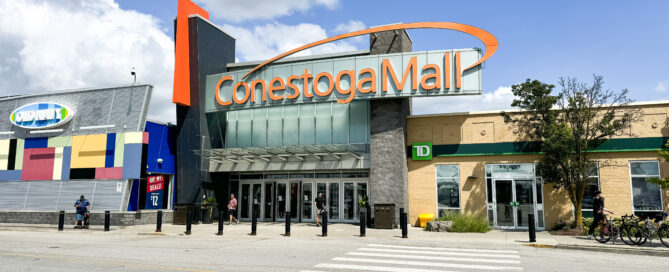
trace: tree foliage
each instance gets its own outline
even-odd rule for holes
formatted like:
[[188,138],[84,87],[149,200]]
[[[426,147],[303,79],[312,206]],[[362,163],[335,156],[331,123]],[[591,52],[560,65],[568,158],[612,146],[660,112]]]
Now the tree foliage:
[[537,170],[545,181],[554,183],[555,189],[565,189],[576,210],[576,221],[582,230],[582,217],[581,210],[584,194],[588,184],[588,177],[596,164],[591,152],[613,136],[629,127],[631,122],[636,121],[640,115],[639,111],[626,106],[632,102],[627,96],[629,90],[613,91],[603,88],[603,77],[595,76],[591,85],[579,82],[573,78],[560,78],[559,83],[561,89],[557,95],[552,94],[555,86],[529,79],[525,82],[512,86],[512,92],[517,97],[510,106],[519,108],[520,112],[502,113],[505,122],[514,125],[526,140],[541,142],[542,157],[537,164]]
[[[660,185],[662,189],[669,189],[669,177],[665,178],[651,178],[647,179],[648,182]],[[669,141],[664,145],[664,149],[659,151],[659,156],[663,158],[664,158],[665,162],[669,162]]]

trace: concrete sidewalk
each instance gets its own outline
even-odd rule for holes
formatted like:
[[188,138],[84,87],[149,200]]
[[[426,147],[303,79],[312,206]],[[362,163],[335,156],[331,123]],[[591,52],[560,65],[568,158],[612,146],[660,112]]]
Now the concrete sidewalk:
[[[402,240],[400,229],[366,229],[366,238],[359,237],[359,226],[350,224],[328,224],[328,237],[321,237],[321,228],[316,226],[312,223],[292,223],[291,228],[291,238],[284,237],[285,229],[285,223],[281,222],[264,223],[257,223],[257,236],[250,236],[251,224],[247,222],[224,226],[224,233],[223,237],[215,235],[217,231],[217,224],[200,224],[192,226],[191,235],[185,235],[186,225],[163,224],[161,233],[155,233],[155,225],[144,225],[111,227],[109,232],[104,232],[102,226],[92,226],[87,230],[77,230],[68,225],[64,230],[65,233],[85,232],[90,234],[135,236],[143,235],[178,236],[199,240],[220,238],[219,239],[251,240],[256,239],[305,239],[309,240],[326,239],[348,240],[353,239],[375,239]],[[669,256],[669,248],[663,246],[659,240],[654,240],[652,246],[647,243],[641,246],[632,246],[624,244],[620,239],[604,244],[578,236],[551,235],[548,231],[536,232],[536,243],[530,243],[528,231],[517,231],[493,230],[487,233],[467,233],[427,232],[421,228],[409,227],[408,239],[437,245],[460,244],[520,245],[549,248],[596,251],[659,256]],[[39,225],[11,224],[1,223],[0,231],[53,232],[58,233],[56,225]]]

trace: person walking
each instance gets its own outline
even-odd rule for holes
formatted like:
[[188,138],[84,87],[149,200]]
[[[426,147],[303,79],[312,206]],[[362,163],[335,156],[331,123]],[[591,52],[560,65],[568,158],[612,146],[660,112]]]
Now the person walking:
[[326,204],[326,200],[322,193],[318,193],[318,195],[314,203],[316,207],[317,211],[316,216],[316,226],[320,226],[319,219],[320,218],[322,218],[322,215],[325,210]]
[[231,194],[230,196],[230,200],[228,206],[227,205],[229,216],[229,224],[231,224],[233,220],[234,219],[237,225],[239,220],[236,218],[236,214],[237,206],[238,204],[234,194]]
[[84,221],[86,213],[90,204],[88,200],[85,199],[84,195],[81,195],[79,200],[75,202],[74,206],[76,210],[75,229],[84,227]]
[[604,212],[611,214],[615,214],[607,210],[604,206],[604,199],[602,196],[601,191],[597,190],[599,191],[595,191],[595,196],[593,200],[593,217],[594,215],[593,221],[590,226],[587,239],[592,239],[595,229],[604,218]]

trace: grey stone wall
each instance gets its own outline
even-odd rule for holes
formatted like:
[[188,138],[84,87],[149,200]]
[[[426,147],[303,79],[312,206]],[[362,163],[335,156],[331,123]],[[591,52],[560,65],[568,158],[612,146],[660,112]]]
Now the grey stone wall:
[[[406,153],[406,120],[410,113],[410,101],[407,97],[398,99],[370,100],[370,133],[371,137],[370,148],[370,204],[395,204],[395,222],[399,225],[399,211],[401,207],[408,211],[408,171]],[[378,32],[370,35],[370,54],[380,54],[406,52],[410,52],[412,47],[411,40],[405,30],[393,31]]]
[[[58,225],[59,211],[0,211],[0,223],[33,224],[47,224]],[[155,224],[157,217],[157,210],[144,211],[135,212],[111,212],[110,217],[110,226],[126,226],[150,224]],[[90,225],[104,225],[104,212],[93,212],[91,214]],[[163,224],[172,224],[173,211],[169,210],[163,210]],[[65,226],[73,225],[75,218],[75,212],[65,212]]]

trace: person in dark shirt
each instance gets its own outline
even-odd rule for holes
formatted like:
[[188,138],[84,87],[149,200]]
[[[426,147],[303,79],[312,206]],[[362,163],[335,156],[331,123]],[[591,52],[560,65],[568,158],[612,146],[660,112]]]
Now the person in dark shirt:
[[84,226],[84,218],[90,204],[88,200],[85,199],[84,195],[81,195],[79,200],[75,202],[74,206],[76,209],[76,217],[75,224],[74,229],[78,228],[80,224],[82,229]]
[[322,193],[318,193],[318,197],[314,200],[316,201],[314,202],[317,209],[316,224],[317,226],[321,225],[319,223],[319,218],[321,218],[326,206],[326,200]]
[[590,226],[588,234],[588,239],[592,239],[595,229],[604,218],[604,212],[606,212],[612,214],[614,213],[609,211],[604,208],[604,199],[601,194],[601,191],[596,191],[595,196],[593,200],[593,214],[594,218],[593,221]]

